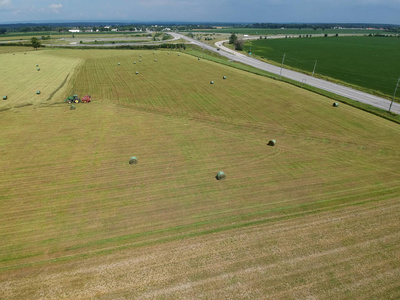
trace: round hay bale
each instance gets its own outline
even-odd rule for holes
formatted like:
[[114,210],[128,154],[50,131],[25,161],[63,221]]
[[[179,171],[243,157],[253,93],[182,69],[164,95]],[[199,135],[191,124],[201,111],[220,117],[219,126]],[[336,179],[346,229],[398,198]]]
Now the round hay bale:
[[117,64],[120,65],[120,63]]
[[39,89],[36,93],[37,94],[39,95],[41,93]]
[[40,68],[37,68],[37,71],[40,71]]
[[197,59],[200,61],[200,58]]
[[219,180],[224,180],[226,177],[225,173],[223,171],[219,171],[216,176],[216,179]]
[[37,65],[36,63],[36,67],[39,67],[38,63]]
[[214,81],[210,81],[210,84],[214,84]]
[[333,107],[338,107],[339,105],[336,101],[334,104],[333,102]]
[[141,58],[140,60],[139,58],[139,62],[142,62]]
[[157,59],[154,59],[155,62],[157,62]]
[[136,61],[134,61],[134,64],[136,64]]
[[137,72],[136,70],[136,74],[139,74],[138,70]]
[[142,57],[142,55],[140,53],[140,57]]
[[70,110],[75,110],[76,109],[75,105],[71,105],[70,108]]
[[180,56],[180,54],[177,55]]
[[268,144],[270,146],[275,146],[276,142],[274,139],[273,139],[269,141]]
[[7,100],[7,96],[3,96],[3,100]]
[[155,52],[152,53],[155,54]]
[[223,76],[223,79],[227,79],[227,77],[225,76]]
[[130,158],[129,163],[130,164],[137,164],[138,161],[136,157],[135,158],[134,156]]

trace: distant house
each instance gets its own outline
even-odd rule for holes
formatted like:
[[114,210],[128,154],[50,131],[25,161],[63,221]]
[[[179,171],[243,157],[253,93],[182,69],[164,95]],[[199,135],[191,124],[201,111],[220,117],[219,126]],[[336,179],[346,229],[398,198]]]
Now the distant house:
[[69,29],[71,30],[67,30],[72,33],[78,33],[82,31],[78,29]]
[[115,32],[119,30],[115,28],[110,30],[113,31]]

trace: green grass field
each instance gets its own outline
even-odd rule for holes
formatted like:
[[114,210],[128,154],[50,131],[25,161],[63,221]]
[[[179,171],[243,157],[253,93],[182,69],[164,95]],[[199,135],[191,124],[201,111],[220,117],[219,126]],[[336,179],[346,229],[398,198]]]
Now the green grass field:
[[[338,37],[318,38],[284,39],[274,40],[272,39],[251,41],[251,47],[252,53],[280,64],[285,53],[285,65],[296,69],[303,70],[311,74],[314,68],[315,62],[317,60],[315,74],[335,79],[345,83],[349,83],[367,90],[377,92],[392,97],[396,83],[400,75],[398,67],[400,63],[400,52],[395,50],[400,47],[400,38],[383,37]],[[250,43],[247,43],[245,50],[250,51]]]
[[342,34],[368,34],[372,33],[373,34],[385,32],[382,30],[375,30],[365,29],[361,30],[357,29],[329,29],[323,30],[319,28],[315,30],[311,28],[293,29],[288,28],[284,29],[276,29],[254,28],[234,28],[230,27],[228,28],[221,28],[209,30],[200,29],[199,31],[203,31],[205,32],[209,31],[217,33],[235,33],[239,34],[262,35],[269,35],[302,34],[337,34],[335,33]]
[[[26,54],[0,53],[2,69],[0,90],[8,88],[9,99],[0,103],[0,137],[0,282],[1,298],[10,299],[70,298],[79,299],[168,298],[258,299],[269,295],[270,299],[317,298],[345,298],[358,299],[399,297],[398,279],[400,274],[398,219],[400,215],[400,174],[397,169],[400,130],[397,124],[342,104],[336,108],[332,107],[332,100],[285,83],[173,51],[64,50],[48,49]],[[76,105],[76,110],[71,110],[64,100],[66,96],[92,94],[93,103]],[[31,99],[29,92],[45,82],[49,85],[43,92],[57,91],[49,101],[47,97]],[[43,68],[38,79],[29,73],[38,61]],[[214,176],[222,169],[228,177],[218,182]],[[138,165],[128,165],[130,156],[138,157]],[[276,147],[266,146],[270,138],[277,141]],[[11,84],[28,77],[24,84]],[[61,88],[66,73],[70,76]]]

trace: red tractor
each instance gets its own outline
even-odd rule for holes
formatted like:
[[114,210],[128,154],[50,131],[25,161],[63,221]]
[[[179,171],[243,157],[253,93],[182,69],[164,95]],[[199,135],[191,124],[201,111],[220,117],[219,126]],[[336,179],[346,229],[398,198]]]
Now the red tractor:
[[87,103],[91,102],[91,96],[90,95],[87,95],[83,96],[81,101],[85,103]]

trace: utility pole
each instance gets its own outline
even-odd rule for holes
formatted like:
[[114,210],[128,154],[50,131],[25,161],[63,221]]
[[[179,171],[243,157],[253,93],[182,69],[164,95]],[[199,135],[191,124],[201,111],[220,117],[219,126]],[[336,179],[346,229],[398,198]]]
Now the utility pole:
[[314,68],[312,73],[312,77],[314,77],[314,73],[316,68],[317,63],[317,59],[315,62]]
[[285,52],[283,56],[282,63],[280,73],[280,77],[281,79],[281,75],[284,63],[285,56]]
[[389,108],[389,113],[391,110],[392,104],[393,104],[397,89],[399,85],[400,81],[400,76],[399,78],[396,85],[392,100]]

